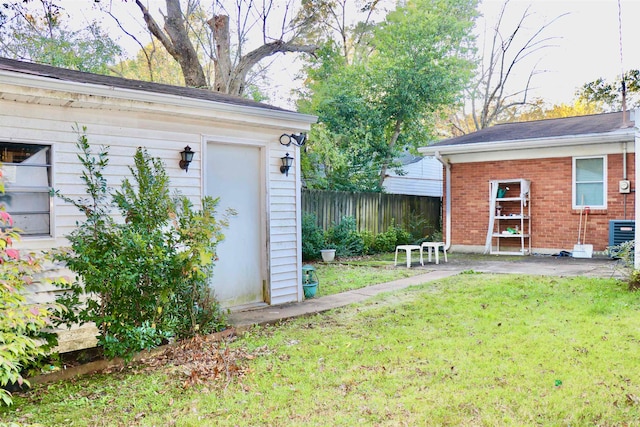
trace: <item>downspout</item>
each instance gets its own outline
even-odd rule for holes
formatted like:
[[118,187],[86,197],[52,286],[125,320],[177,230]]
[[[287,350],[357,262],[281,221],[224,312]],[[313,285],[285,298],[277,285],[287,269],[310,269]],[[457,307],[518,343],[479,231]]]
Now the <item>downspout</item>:
[[[633,188],[637,188],[638,176],[638,171],[640,171],[640,121],[638,115],[638,110],[632,110],[631,113],[633,114],[632,119],[635,122],[634,127],[635,133],[634,150],[635,168],[634,183]],[[639,215],[640,211],[639,207],[640,205],[640,191],[635,191],[634,216],[635,222],[637,225],[640,221]],[[640,269],[640,245],[636,244],[634,246],[634,269]],[[634,238],[636,242],[640,241],[640,230],[635,226],[635,234]]]
[[435,157],[445,168],[446,173],[445,176],[446,185],[445,194],[446,202],[445,209],[446,213],[445,220],[445,250],[449,250],[451,243],[451,166],[449,162],[443,159],[439,152],[435,152]]
[[623,176],[622,178],[623,180],[627,180],[627,142],[624,142],[623,145]]
[[[622,179],[626,181],[627,179],[627,142],[623,142],[623,174]],[[623,195],[623,217],[626,221],[627,217],[627,198],[628,194],[626,193],[624,194]]]

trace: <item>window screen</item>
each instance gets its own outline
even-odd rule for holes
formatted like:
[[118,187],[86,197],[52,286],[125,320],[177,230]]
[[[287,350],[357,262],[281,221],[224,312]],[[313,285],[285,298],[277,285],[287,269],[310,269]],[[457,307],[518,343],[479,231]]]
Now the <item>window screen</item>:
[[0,160],[5,186],[5,193],[0,195],[0,201],[13,218],[15,227],[20,229],[23,236],[50,235],[50,220],[51,200],[50,196],[51,182],[51,147],[44,145],[5,143],[0,142]]
[[584,206],[606,208],[606,200],[605,189],[606,176],[605,157],[591,157],[589,158],[574,158],[574,207],[579,207]]

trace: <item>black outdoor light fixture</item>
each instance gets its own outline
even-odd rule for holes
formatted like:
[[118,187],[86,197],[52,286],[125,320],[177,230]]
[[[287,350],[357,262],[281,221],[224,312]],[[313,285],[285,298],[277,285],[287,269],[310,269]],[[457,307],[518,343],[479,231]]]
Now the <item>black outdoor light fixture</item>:
[[292,143],[296,146],[301,147],[305,144],[306,138],[306,133],[301,133],[297,135],[293,134],[281,134],[279,141],[282,145],[286,146],[290,146]]
[[287,152],[285,156],[281,158],[282,164],[280,168],[281,173],[286,174],[284,175],[288,176],[288,172],[291,167],[293,163],[294,158],[289,155]]
[[195,152],[193,152],[189,146],[186,146],[183,151],[180,152],[181,158],[179,165],[181,169],[185,170],[185,172],[188,172],[188,168],[190,163],[192,162]]

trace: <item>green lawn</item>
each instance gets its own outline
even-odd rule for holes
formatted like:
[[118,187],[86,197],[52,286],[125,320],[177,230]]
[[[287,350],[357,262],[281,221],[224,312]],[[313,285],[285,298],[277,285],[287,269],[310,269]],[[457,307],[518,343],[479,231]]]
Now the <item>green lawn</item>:
[[500,426],[637,425],[640,418],[640,297],[615,280],[473,274],[465,274],[371,299],[365,303],[290,322],[280,326],[256,329],[230,345],[231,349],[255,355],[242,362],[241,376],[222,376],[215,382],[184,388],[189,373],[175,367],[132,369],[124,373],[98,376],[38,387],[32,393],[17,397],[15,407],[0,413],[1,419],[55,426],[175,425],[180,426],[280,426],[427,425]]
[[393,267],[393,256],[390,261],[377,257],[357,261],[353,260],[333,263],[320,263],[312,264],[316,270],[319,281],[316,297],[325,296],[361,288],[375,284],[388,282],[420,274],[426,274],[429,270],[418,268],[407,269],[404,264],[397,267]]

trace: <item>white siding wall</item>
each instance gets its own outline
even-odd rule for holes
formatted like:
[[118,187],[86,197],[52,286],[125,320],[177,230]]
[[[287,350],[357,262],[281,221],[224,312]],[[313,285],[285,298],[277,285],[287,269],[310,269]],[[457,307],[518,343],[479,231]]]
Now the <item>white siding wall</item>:
[[[299,150],[293,146],[287,147],[278,145],[270,152],[269,179],[271,183],[269,196],[271,209],[269,221],[270,227],[269,239],[271,247],[271,304],[279,304],[291,301],[302,301],[300,270],[300,255],[297,250],[300,241],[298,237],[300,208],[298,181],[299,167]],[[287,152],[294,158],[294,163],[287,175],[280,173],[281,159]]]
[[[197,203],[203,194],[203,175],[202,164],[203,142],[212,139],[225,141],[250,140],[266,148],[265,192],[267,212],[267,270],[265,274],[271,305],[301,300],[300,265],[299,212],[298,151],[278,144],[280,134],[308,130],[310,123],[309,116],[297,121],[294,114],[285,112],[280,119],[265,120],[256,109],[234,121],[227,118],[220,120],[215,119],[215,108],[203,110],[202,119],[189,110],[189,117],[159,112],[145,112],[143,103],[137,102],[137,111],[121,111],[122,107],[81,108],[56,105],[43,105],[42,97],[22,98],[30,102],[23,102],[3,99],[0,92],[0,140],[30,143],[49,144],[53,145],[53,186],[67,196],[74,198],[83,197],[84,188],[80,179],[82,168],[77,159],[75,124],[87,127],[87,134],[90,144],[96,148],[101,145],[109,146],[110,165],[105,171],[110,185],[116,186],[127,176],[137,147],[145,147],[151,156],[163,159],[173,187]],[[53,202],[53,237],[26,239],[19,244],[23,249],[46,249],[67,244],[64,236],[72,231],[77,221],[83,221],[84,217],[73,207],[56,198]],[[188,144],[196,153],[187,173],[178,167],[179,153]],[[288,151],[296,159],[288,177],[280,173],[281,158]],[[45,292],[52,297],[50,290],[39,286],[37,299],[43,301]]]
[[442,164],[436,159],[432,157],[426,157],[421,160],[401,167],[406,174],[401,176],[390,170],[385,180],[383,186],[386,192],[392,194],[400,194],[426,196],[437,197],[442,197],[443,178],[442,171]]

